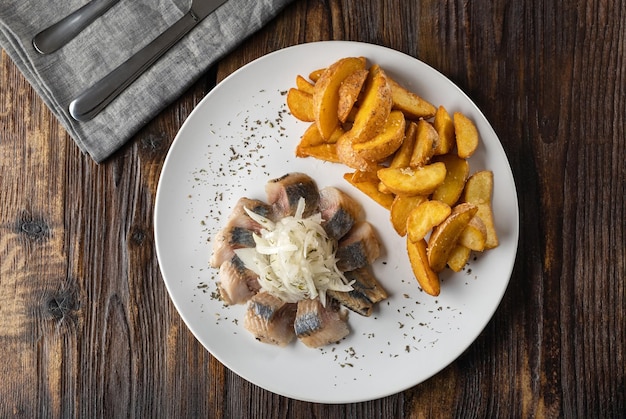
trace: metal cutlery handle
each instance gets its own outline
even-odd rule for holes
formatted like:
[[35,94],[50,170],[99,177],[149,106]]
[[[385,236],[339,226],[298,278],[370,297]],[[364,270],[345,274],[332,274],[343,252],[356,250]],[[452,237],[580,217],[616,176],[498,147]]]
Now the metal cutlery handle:
[[32,40],[33,45],[37,52],[44,54],[49,54],[59,49],[76,36],[96,19],[102,15],[107,11],[120,0],[93,0],[75,11],[58,22],[38,33]]
[[69,108],[70,116],[79,121],[88,121],[94,117],[143,73],[148,68],[196,25],[200,21],[193,12],[189,12],[180,19],[150,43],[106,76],[86,90],[70,103]]

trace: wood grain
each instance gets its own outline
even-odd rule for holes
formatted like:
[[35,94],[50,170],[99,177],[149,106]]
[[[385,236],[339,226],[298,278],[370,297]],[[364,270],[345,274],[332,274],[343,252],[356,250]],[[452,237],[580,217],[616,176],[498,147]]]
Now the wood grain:
[[[276,417],[280,418],[567,417],[621,417],[626,410],[626,132],[626,5],[617,1],[487,1],[297,0],[208,72],[101,166],[82,154],[3,51],[0,60],[0,346],[0,417]],[[452,364],[426,382],[395,395],[369,402],[345,405],[324,405],[290,400],[252,385],[225,368],[196,341],[172,305],[160,275],[154,247],[153,214],[158,179],[167,151],[184,120],[215,84],[240,67],[269,52],[299,43],[335,39],[355,40],[388,46],[420,59],[449,77],[470,96],[491,122],[507,153],[517,183],[522,227],[517,260],[510,285],[497,313],[473,345]]]

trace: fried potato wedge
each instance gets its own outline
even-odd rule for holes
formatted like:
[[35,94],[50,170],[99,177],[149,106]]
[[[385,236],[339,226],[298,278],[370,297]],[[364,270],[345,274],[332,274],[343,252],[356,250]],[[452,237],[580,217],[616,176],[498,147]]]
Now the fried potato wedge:
[[320,134],[316,124],[312,123],[305,131],[302,136],[301,139],[296,148],[296,153],[295,153],[297,157],[305,157],[309,155],[302,152],[302,150],[308,148],[319,145],[326,144],[331,144],[335,143],[338,139],[344,132],[340,126],[336,128],[336,129],[328,140],[323,139]]
[[442,223],[451,213],[451,207],[443,202],[434,200],[425,200],[412,210],[408,216],[407,221],[407,233],[410,240],[415,242],[424,239],[428,233],[430,233],[432,229]]
[[355,116],[352,128],[345,133],[350,138],[353,143],[365,142],[377,135],[383,127],[391,111],[392,103],[391,90],[389,86],[385,72],[378,66],[374,65],[370,69],[364,90],[363,97],[359,104],[358,110]]
[[355,150],[352,138],[344,134],[337,140],[336,147],[338,157],[340,162],[351,168],[361,171],[367,172],[375,170],[378,166],[377,162],[365,158]]
[[402,111],[405,115],[408,118],[417,120],[423,118],[427,119],[434,116],[436,112],[436,107],[415,93],[406,89],[391,78],[387,78],[391,89],[393,108]]
[[299,148],[299,157],[311,157],[316,158],[320,160],[335,163],[342,163],[338,156],[336,144],[329,143],[325,143],[321,144]]
[[343,176],[346,181],[385,208],[390,210],[394,199],[393,195],[383,193],[378,190],[378,177],[363,179],[358,171],[354,173],[345,173]]
[[412,121],[406,121],[405,126],[405,132],[404,139],[400,147],[394,155],[390,163],[389,167],[396,168],[409,166],[410,161],[413,151],[415,144],[417,133],[417,124]]
[[469,260],[472,250],[460,244],[457,244],[452,251],[448,259],[447,264],[450,269],[455,272],[460,272]]
[[427,197],[418,195],[414,196],[396,195],[393,200],[390,210],[390,219],[393,227],[400,236],[405,236],[407,233],[407,226],[409,214],[422,203],[428,200]]
[[445,267],[452,251],[456,247],[459,237],[476,213],[478,209],[474,204],[463,203],[454,207],[450,215],[440,224],[434,228],[428,241],[428,247],[427,251],[429,264],[436,273],[442,271]]
[[339,90],[338,115],[339,121],[343,123],[349,119],[353,108],[359,96],[369,73],[367,69],[360,69],[351,74],[342,81]]
[[369,141],[357,143],[352,145],[354,151],[364,159],[377,162],[385,160],[397,150],[403,142],[405,129],[405,121],[404,114],[399,111],[391,111],[382,129],[383,130]]
[[478,146],[479,142],[479,136],[478,131],[473,121],[461,112],[454,112],[453,117],[454,127],[456,139],[457,152],[460,158],[469,158],[474,153]]
[[337,111],[339,99],[339,88],[344,79],[357,70],[364,69],[366,63],[364,58],[354,57],[346,57],[335,62],[324,71],[316,82],[313,95],[313,103],[314,117],[321,135],[325,139],[329,138],[339,123]]
[[439,135],[431,123],[425,120],[419,120],[417,123],[417,128],[415,144],[409,164],[412,167],[420,167],[430,163],[432,156],[433,156],[439,140]]
[[458,244],[462,245],[474,251],[482,252],[485,248],[487,237],[487,232],[485,224],[479,216],[475,215],[470,221],[459,237]]
[[308,74],[309,79],[313,81],[315,83],[317,82],[323,73],[326,69],[327,68],[320,68],[322,69],[317,69]]
[[377,174],[381,182],[391,191],[396,194],[413,195],[429,195],[444,181],[446,174],[446,169],[444,163],[439,162],[416,168],[385,168],[378,170]]
[[462,198],[462,201],[472,204],[478,207],[477,215],[483,222],[486,228],[487,234],[485,249],[491,249],[497,247],[499,243],[498,235],[495,228],[492,205],[493,185],[493,172],[485,170],[474,173],[466,183]]
[[440,282],[438,274],[429,265],[427,253],[427,244],[424,239],[413,243],[407,236],[407,241],[406,245],[410,263],[413,272],[421,288],[428,294],[432,296],[438,296],[440,293]]
[[286,101],[288,107],[292,115],[299,120],[306,122],[313,122],[315,118],[313,106],[313,97],[311,94],[296,88],[290,88],[287,94]]
[[436,157],[435,161],[444,163],[446,167],[446,176],[443,182],[433,193],[432,198],[444,202],[452,207],[458,201],[462,194],[470,172],[469,164],[466,159],[461,158],[454,154],[450,153]]
[[452,118],[444,106],[439,106],[436,112],[433,123],[438,135],[438,142],[435,149],[434,154],[439,155],[446,154],[453,150],[455,143],[455,138],[454,123]]
[[306,79],[301,75],[297,75],[296,78],[296,87],[300,90],[304,92],[308,93],[312,95],[314,92],[314,84],[309,81]]

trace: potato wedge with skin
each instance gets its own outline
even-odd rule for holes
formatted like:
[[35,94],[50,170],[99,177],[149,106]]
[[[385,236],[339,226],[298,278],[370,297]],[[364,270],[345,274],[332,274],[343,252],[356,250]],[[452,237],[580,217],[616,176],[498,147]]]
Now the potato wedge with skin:
[[427,251],[429,264],[436,273],[442,271],[445,267],[452,251],[457,245],[458,239],[462,232],[467,226],[472,218],[476,213],[478,209],[474,204],[463,203],[454,207],[450,215],[440,224],[434,228],[428,241],[428,247]]
[[485,248],[487,236],[487,231],[484,223],[477,214],[470,221],[459,237],[458,243],[474,251],[482,252]]
[[414,242],[407,238],[407,243],[406,245],[410,263],[413,272],[421,288],[428,294],[432,296],[438,296],[440,293],[440,282],[438,274],[429,265],[427,253],[427,244],[425,240]]
[[436,111],[436,107],[415,93],[408,90],[392,79],[388,78],[391,90],[393,104],[393,108],[402,111],[405,115],[408,118],[417,120],[421,118],[427,119],[433,117]]
[[321,144],[299,148],[299,153],[298,157],[312,157],[324,161],[335,163],[341,163],[341,162],[337,154],[337,149],[336,144],[329,143]]
[[462,201],[476,205],[478,209],[477,215],[483,222],[486,228],[487,234],[485,249],[491,249],[497,247],[499,243],[498,236],[495,227],[492,206],[493,184],[493,172],[485,170],[474,173],[466,183],[462,198]]
[[312,95],[314,91],[314,84],[310,82],[302,76],[297,74],[296,79],[296,85],[297,89],[310,94]]
[[421,120],[417,122],[417,128],[415,144],[409,163],[410,167],[419,167],[430,163],[430,161],[433,156],[439,140],[438,134],[433,125],[429,122],[425,120]]
[[451,206],[457,203],[463,192],[466,182],[468,178],[470,169],[469,164],[466,160],[454,154],[450,153],[441,156],[437,156],[434,160],[445,164],[446,168],[446,176],[443,182],[433,193],[432,198],[446,203]]
[[341,127],[337,127],[335,131],[328,140],[324,140],[319,132],[315,123],[312,123],[305,131],[301,138],[301,139],[296,148],[296,153],[295,153],[297,157],[307,157],[309,154],[301,152],[303,150],[312,147],[324,144],[334,144],[337,140],[344,132]]
[[428,200],[428,197],[418,195],[414,196],[396,195],[393,200],[390,210],[390,218],[392,225],[397,233],[401,236],[405,236],[407,232],[409,214],[422,203]]
[[312,95],[299,89],[294,88],[290,88],[286,98],[287,105],[292,115],[299,120],[306,122],[313,122],[315,119],[313,105],[313,99]]
[[325,139],[330,138],[331,134],[339,124],[337,113],[339,98],[339,88],[344,79],[354,72],[365,68],[365,59],[356,57],[346,57],[335,62],[324,71],[316,82],[313,95],[313,103],[314,117],[321,135]]
[[456,139],[457,153],[461,158],[469,158],[474,153],[478,146],[479,138],[478,130],[472,120],[471,120],[461,112],[454,112],[453,119]]
[[411,211],[408,216],[406,228],[409,239],[414,242],[424,239],[429,232],[435,227],[442,223],[450,215],[452,210],[450,206],[442,202],[434,200],[425,200]]
[[429,195],[444,181],[446,173],[445,164],[439,162],[416,168],[386,168],[378,170],[377,174],[381,182],[392,192],[396,194],[413,195]]
[[378,183],[378,179],[371,179],[359,180],[359,175],[355,175],[355,173],[345,173],[343,176],[346,181],[385,208],[390,210],[392,204],[394,199],[392,195],[386,194],[379,191],[377,187]]
[[336,144],[337,154],[340,162],[351,168],[361,171],[367,172],[375,170],[378,166],[377,162],[364,158],[354,149],[354,145],[351,138],[344,134],[338,139]]
[[369,73],[366,69],[356,71],[344,79],[339,88],[338,117],[340,122],[345,123],[349,118],[352,110],[359,96]]
[[455,272],[460,272],[465,266],[469,260],[472,250],[460,244],[457,244],[451,253],[448,259],[447,264],[450,269]]
[[308,74],[309,79],[313,81],[315,83],[317,82],[323,73],[326,69],[327,68],[320,68],[322,69],[317,69]]
[[438,139],[439,139],[434,152],[435,155],[440,155],[449,153],[454,148],[455,142],[455,137],[454,124],[453,120],[447,111],[444,106],[439,106],[434,118],[433,124],[438,134]]
[[345,133],[353,143],[365,142],[377,135],[381,130],[390,114],[392,105],[391,90],[387,81],[387,77],[384,71],[378,66],[374,65],[370,69],[364,90],[363,99],[359,102],[359,106],[351,129]]
[[370,140],[352,145],[354,151],[363,158],[367,160],[378,162],[385,160],[399,148],[403,142],[405,129],[405,121],[404,114],[399,111],[391,111],[381,132]]
[[410,121],[406,121],[405,126],[405,134],[404,139],[400,147],[394,155],[390,163],[389,167],[396,168],[401,167],[405,167],[409,166],[410,161],[413,151],[415,144],[417,132],[417,123]]

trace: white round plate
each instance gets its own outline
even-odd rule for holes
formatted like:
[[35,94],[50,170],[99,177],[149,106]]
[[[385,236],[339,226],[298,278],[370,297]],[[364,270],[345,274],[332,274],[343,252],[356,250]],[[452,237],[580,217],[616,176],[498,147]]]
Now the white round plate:
[[[495,132],[480,111],[464,93],[440,73],[416,59],[394,50],[363,43],[331,41],[298,45],[271,53],[239,69],[214,88],[193,111],[180,130],[165,161],[158,186],[155,214],[155,236],[157,253],[163,277],[173,302],[189,329],[214,357],[241,377],[269,391],[295,399],[324,403],[344,403],[366,401],[397,393],[424,381],[454,361],[478,336],[491,318],[506,290],[516,257],[519,222],[516,190],[509,163]],[[294,156],[295,147],[308,124],[295,120],[285,106],[286,91],[295,85],[296,74],[307,76],[313,70],[325,67],[344,56],[364,56],[372,63],[377,63],[392,77],[436,105],[444,105],[449,112],[461,111],[474,120],[481,135],[481,147],[470,160],[470,172],[486,169],[493,170],[495,179],[493,207],[500,245],[496,248],[474,256],[465,270],[455,274],[448,270],[441,274],[442,284],[440,296],[434,298],[421,291],[412,273],[405,249],[405,239],[397,235],[390,224],[388,212],[346,182],[341,176],[351,170],[344,166]],[[368,319],[351,312],[349,316],[350,335],[344,341],[319,349],[310,349],[298,341],[283,349],[258,342],[243,327],[244,306],[225,307],[215,296],[217,271],[208,267],[213,235],[223,226],[232,206],[241,196],[265,200],[265,182],[293,171],[308,173],[322,187],[335,185],[360,201],[365,209],[367,220],[375,226],[384,250],[372,269],[390,295]]]

